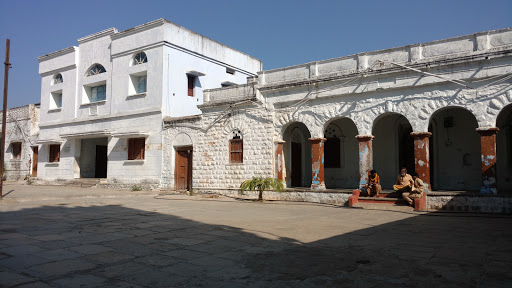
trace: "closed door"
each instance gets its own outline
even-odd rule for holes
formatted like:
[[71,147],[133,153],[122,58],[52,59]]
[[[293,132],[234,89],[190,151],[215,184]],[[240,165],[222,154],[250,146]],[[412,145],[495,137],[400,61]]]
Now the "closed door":
[[190,191],[192,186],[192,147],[183,147],[176,150],[175,169],[175,190],[186,190]]
[[291,142],[291,160],[292,164],[291,179],[291,186],[296,187],[300,187],[302,184],[302,147],[301,143],[295,142]]
[[32,147],[33,152],[32,169],[32,177],[37,177],[37,173],[38,155],[38,147],[36,146],[34,147]]
[[107,176],[107,146],[105,145],[96,145],[96,153],[95,174],[95,178],[106,178]]

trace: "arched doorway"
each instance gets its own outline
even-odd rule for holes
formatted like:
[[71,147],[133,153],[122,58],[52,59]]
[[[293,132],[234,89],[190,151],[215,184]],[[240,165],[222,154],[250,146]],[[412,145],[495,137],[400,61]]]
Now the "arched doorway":
[[347,118],[339,118],[330,121],[324,130],[324,138],[327,139],[324,145],[324,175],[326,188],[332,189],[337,188],[351,188],[358,187],[359,183],[359,175],[358,142],[355,137],[358,133],[357,127],[351,119]]
[[496,152],[497,186],[499,194],[508,193],[512,193],[512,104],[510,104],[501,110],[496,122],[496,126],[500,129],[497,134]]
[[431,117],[429,124],[429,130],[432,134],[430,141],[430,152],[431,184],[433,190],[450,190],[473,191],[479,191],[481,186],[480,136],[476,131],[478,124],[474,115],[469,111],[463,108],[457,107],[448,107],[436,111]]
[[285,142],[283,150],[285,160],[286,182],[287,187],[311,187],[312,177],[311,142],[308,140],[311,136],[309,130],[303,123],[298,122],[294,122],[287,127],[283,135],[283,138]]
[[388,113],[380,116],[375,120],[372,133],[375,137],[373,141],[374,168],[380,176],[381,182],[383,189],[392,189],[392,185],[395,184],[400,168],[406,167],[409,173],[414,172],[414,140],[410,133],[413,132],[412,127],[408,120],[404,116],[397,113]]

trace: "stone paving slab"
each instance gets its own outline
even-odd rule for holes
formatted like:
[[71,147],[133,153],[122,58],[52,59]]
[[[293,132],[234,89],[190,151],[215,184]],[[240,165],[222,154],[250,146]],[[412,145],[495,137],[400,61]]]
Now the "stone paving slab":
[[12,191],[0,204],[0,287],[259,287],[512,287],[512,229],[512,217],[491,215],[445,214],[352,209],[344,207],[303,203],[238,201],[230,198],[203,198],[199,196],[169,195],[155,197],[156,191],[135,194],[130,191],[72,187],[53,187],[10,185]]

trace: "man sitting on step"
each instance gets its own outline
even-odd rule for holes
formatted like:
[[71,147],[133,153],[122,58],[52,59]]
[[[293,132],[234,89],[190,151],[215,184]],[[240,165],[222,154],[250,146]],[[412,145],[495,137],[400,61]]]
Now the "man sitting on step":
[[372,196],[373,193],[373,195],[378,197],[380,192],[382,191],[380,180],[380,179],[376,171],[377,170],[371,170],[369,175],[368,178],[368,184],[365,185],[365,188],[368,194],[368,196]]
[[418,173],[414,172],[413,175],[414,184],[410,193],[406,192],[403,193],[402,196],[409,204],[409,205],[413,206],[414,202],[413,199],[416,199],[421,198],[424,192],[425,187],[424,183],[419,177]]
[[414,186],[414,181],[411,175],[407,174],[407,170],[405,167],[401,169],[400,174],[397,179],[396,183],[393,187],[394,191],[398,193],[411,191]]

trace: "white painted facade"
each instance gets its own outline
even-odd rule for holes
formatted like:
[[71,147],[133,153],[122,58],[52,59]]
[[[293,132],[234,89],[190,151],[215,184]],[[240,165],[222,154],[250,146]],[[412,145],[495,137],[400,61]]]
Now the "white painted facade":
[[[247,78],[261,70],[261,61],[163,19],[159,19],[121,32],[114,28],[109,29],[78,39],[78,45],[39,57],[39,72],[42,78],[41,95],[41,120],[40,125],[38,178],[50,181],[60,179],[95,178],[97,160],[94,146],[107,146],[107,173],[105,183],[160,185],[164,168],[163,152],[162,121],[163,117],[178,117],[194,115],[202,113],[196,106],[203,103],[203,90],[221,87],[222,83],[245,83]],[[128,143],[130,138],[145,138],[144,160],[128,160]],[[49,162],[49,147],[56,144],[60,145],[60,161]],[[187,96],[187,74],[195,75],[194,96]],[[105,72],[87,77],[89,69],[97,64],[104,66]],[[134,56],[143,51],[148,61],[134,66]],[[142,92],[136,90],[141,77],[146,77],[146,90]],[[102,85],[106,86],[105,99],[101,100],[98,95]],[[58,74],[62,75],[62,83],[56,83],[55,78]],[[60,107],[55,99],[62,98]],[[226,73],[228,69],[235,73]]]
[[[410,132],[433,132],[430,142],[432,190],[453,190],[478,191],[482,188],[481,173],[480,136],[475,129],[499,128],[497,139],[497,179],[499,192],[510,192],[512,185],[511,117],[512,105],[512,28],[507,28],[442,40],[353,55],[260,72],[245,85],[205,91],[205,103],[199,107],[203,113],[200,117],[192,119],[169,119],[164,121],[164,183],[173,186],[173,172],[172,143],[177,135],[187,135],[194,148],[193,171],[193,187],[199,189],[225,189],[238,187],[242,181],[253,176],[277,177],[276,166],[276,142],[284,141],[284,172],[287,185],[291,187],[291,142],[302,143],[301,186],[308,188],[311,184],[311,146],[307,138],[324,138],[329,126],[339,129],[342,140],[340,168],[325,168],[325,185],[329,188],[357,188],[359,184],[358,142],[353,138],[357,135],[373,135],[373,168],[378,169],[384,189],[389,189],[394,183],[400,167],[414,165],[414,156],[407,155]],[[232,130],[240,130],[243,135],[244,147],[243,164],[229,164],[229,141]]]

